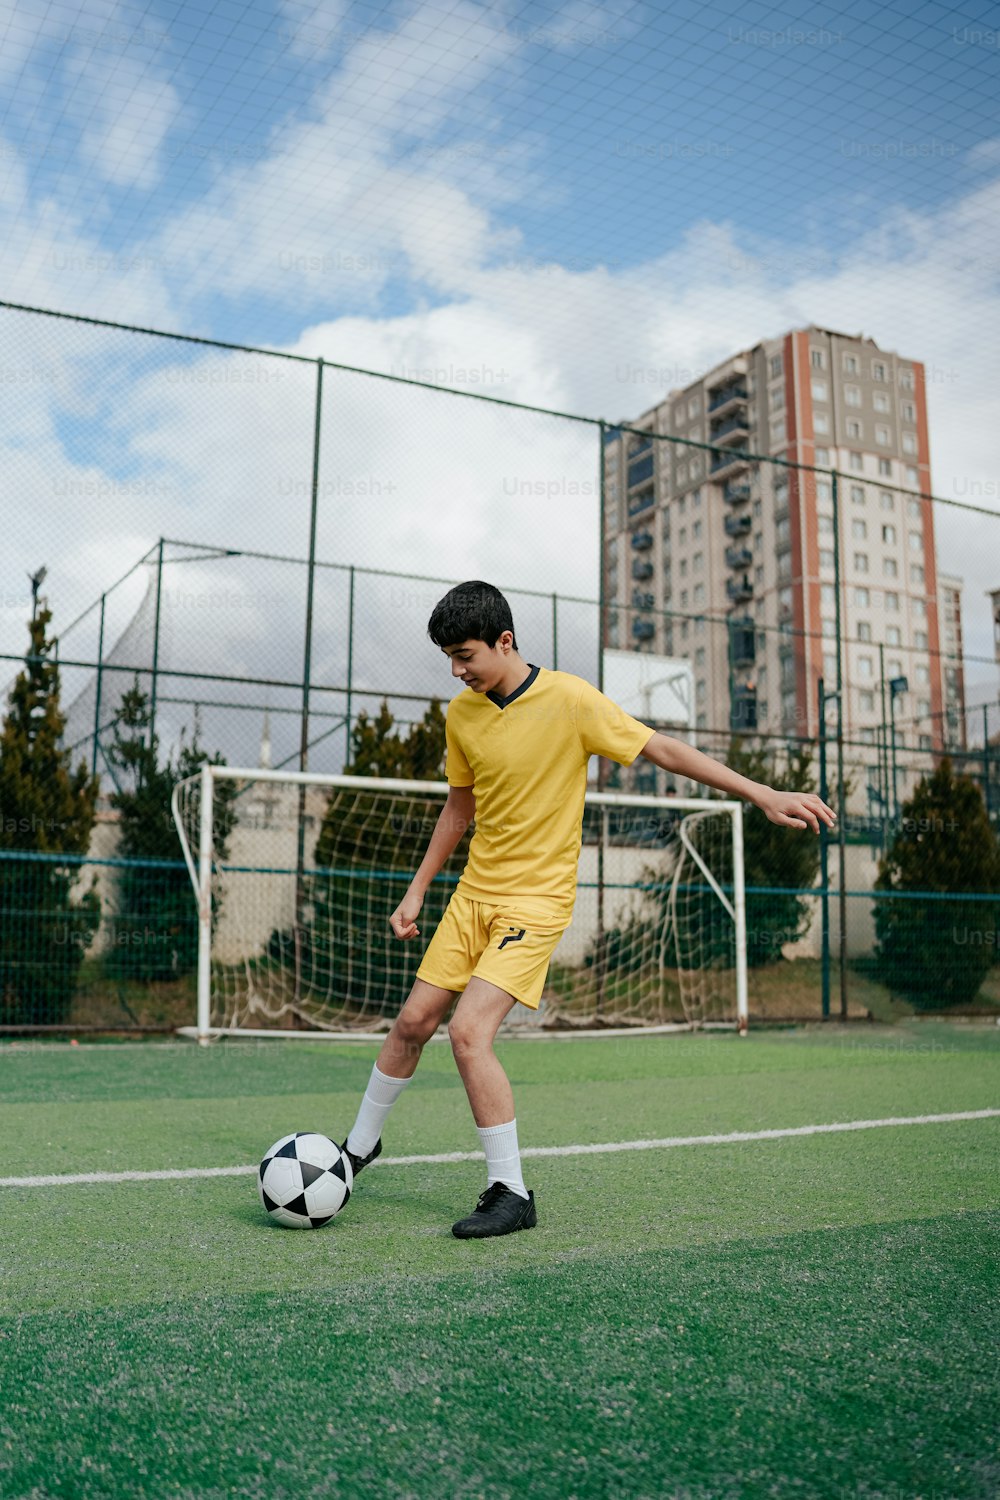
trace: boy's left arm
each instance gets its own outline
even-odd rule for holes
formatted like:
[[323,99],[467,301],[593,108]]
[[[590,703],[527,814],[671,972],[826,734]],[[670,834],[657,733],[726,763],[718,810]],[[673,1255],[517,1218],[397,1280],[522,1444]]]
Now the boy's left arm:
[[641,754],[654,764],[675,774],[717,789],[729,795],[749,801],[761,809],[772,822],[795,828],[809,827],[818,834],[820,818],[829,827],[837,820],[834,812],[817,794],[781,791],[753,781],[684,742],[656,731],[643,748]]

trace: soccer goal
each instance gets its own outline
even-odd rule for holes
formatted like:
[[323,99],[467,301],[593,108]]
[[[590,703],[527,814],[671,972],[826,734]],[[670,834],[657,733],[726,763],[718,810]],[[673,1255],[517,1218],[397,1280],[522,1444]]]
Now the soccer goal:
[[[388,922],[422,857],[448,788],[446,784],[207,765],[174,788],[172,808],[194,890],[199,928],[196,1026],[183,1029],[203,1041],[222,1034],[385,1031],[406,997],[421,957],[464,866],[471,829],[427,894],[419,921],[420,939],[400,943]],[[747,1029],[747,1001],[742,806],[741,802],[594,792],[587,792],[574,919],[554,953],[537,1022],[546,1029],[682,1024],[692,1027],[719,1025]]]

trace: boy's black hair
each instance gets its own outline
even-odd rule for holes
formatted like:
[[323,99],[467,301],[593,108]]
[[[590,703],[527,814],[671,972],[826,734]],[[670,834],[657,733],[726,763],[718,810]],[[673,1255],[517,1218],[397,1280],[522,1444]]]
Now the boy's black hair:
[[[429,619],[428,632],[431,639],[438,647],[454,646],[471,639],[478,639],[493,647],[503,632],[514,629],[510,606],[501,592],[494,586],[480,580],[472,580],[456,585],[436,605]],[[516,636],[512,644],[517,650]]]

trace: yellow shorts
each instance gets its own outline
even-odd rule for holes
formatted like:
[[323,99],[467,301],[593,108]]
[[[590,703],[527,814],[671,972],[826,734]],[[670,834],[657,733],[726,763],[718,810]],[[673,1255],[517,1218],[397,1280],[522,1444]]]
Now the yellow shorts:
[[417,977],[440,988],[461,992],[473,975],[487,980],[530,1008],[537,1009],[541,998],[551,955],[572,918],[572,910],[564,901],[539,897],[506,896],[488,900],[474,899],[454,892],[417,971]]

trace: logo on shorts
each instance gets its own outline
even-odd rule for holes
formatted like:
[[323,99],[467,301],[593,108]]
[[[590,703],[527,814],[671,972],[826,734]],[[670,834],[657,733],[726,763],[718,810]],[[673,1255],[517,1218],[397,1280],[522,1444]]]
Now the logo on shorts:
[[501,951],[507,943],[520,941],[525,935],[526,929],[522,928],[517,931],[512,925],[508,934],[503,937],[498,946],[498,951]]

